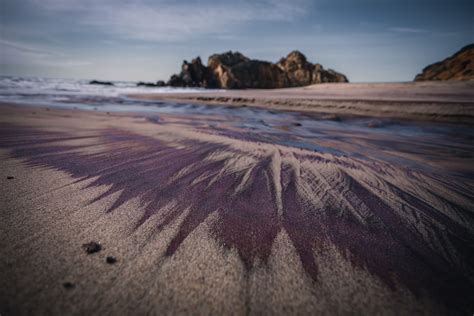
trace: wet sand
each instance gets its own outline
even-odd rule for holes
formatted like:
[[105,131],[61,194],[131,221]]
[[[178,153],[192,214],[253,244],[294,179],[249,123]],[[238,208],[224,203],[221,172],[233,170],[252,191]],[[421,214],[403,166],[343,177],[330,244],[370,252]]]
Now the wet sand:
[[249,106],[292,111],[324,113],[344,116],[352,115],[404,119],[413,120],[449,122],[474,124],[474,80],[465,82],[421,82],[391,83],[338,83],[320,84],[298,88],[261,90],[236,90],[200,93],[185,93],[149,94],[133,95],[134,98],[149,100],[181,102],[238,106]]
[[[107,113],[3,105],[0,109],[1,200],[0,237],[0,311],[2,315],[21,314],[311,314],[334,315],[360,314],[409,315],[415,314],[444,315],[472,313],[474,286],[474,198],[473,129],[465,126],[437,125],[420,128],[381,121],[379,127],[362,127],[351,121],[340,122],[311,117],[281,124],[288,117],[277,112],[275,120],[263,119],[249,125],[247,121],[215,115]],[[101,242],[101,252],[86,254],[81,245],[91,241]],[[116,264],[106,264],[106,256],[116,256]]]

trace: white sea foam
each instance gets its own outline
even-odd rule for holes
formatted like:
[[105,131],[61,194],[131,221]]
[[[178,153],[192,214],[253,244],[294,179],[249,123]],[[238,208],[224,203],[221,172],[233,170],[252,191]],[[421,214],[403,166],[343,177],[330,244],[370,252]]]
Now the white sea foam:
[[136,82],[118,81],[112,81],[113,86],[89,84],[90,80],[63,79],[31,77],[20,77],[0,76],[0,97],[7,96],[12,97],[15,95],[25,96],[23,95],[62,95],[66,96],[71,95],[84,95],[110,97],[124,96],[128,94],[141,93],[186,93],[207,91],[201,88],[184,88],[162,87],[137,87]]

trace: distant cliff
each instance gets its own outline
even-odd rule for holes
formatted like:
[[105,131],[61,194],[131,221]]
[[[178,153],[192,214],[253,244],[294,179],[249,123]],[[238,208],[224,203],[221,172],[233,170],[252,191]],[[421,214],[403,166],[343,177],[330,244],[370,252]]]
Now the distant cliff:
[[430,65],[424,68],[422,72],[415,77],[415,81],[442,80],[456,80],[460,81],[465,80],[474,80],[474,44],[471,44],[464,47],[452,56],[444,60]]
[[167,84],[171,86],[180,87],[196,87],[213,88],[234,89],[259,88],[264,89],[294,87],[304,86],[318,83],[331,82],[348,82],[346,76],[330,69],[326,70],[319,64],[313,64],[307,61],[306,57],[298,51],[293,51],[285,58],[283,58],[276,64],[269,62],[250,59],[239,52],[232,52],[231,51],[221,54],[215,54],[209,57],[207,66],[203,65],[200,57],[195,58],[189,63],[184,60],[180,74],[172,75]]

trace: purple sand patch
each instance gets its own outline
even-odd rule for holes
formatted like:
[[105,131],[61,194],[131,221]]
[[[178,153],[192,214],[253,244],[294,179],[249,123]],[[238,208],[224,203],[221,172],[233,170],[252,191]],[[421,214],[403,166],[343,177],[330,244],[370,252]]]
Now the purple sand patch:
[[[177,148],[159,140],[116,129],[97,131],[92,130],[80,137],[74,137],[66,133],[48,132],[10,125],[0,128],[0,147],[9,149],[13,157],[22,159],[28,167],[46,167],[67,172],[78,181],[98,177],[88,187],[108,185],[109,189],[90,203],[120,191],[119,197],[107,211],[112,212],[131,199],[140,198],[146,207],[136,229],[156,213],[162,217],[156,229],[158,233],[190,208],[177,233],[168,246],[165,256],[172,256],[188,236],[213,213],[217,212],[217,219],[212,225],[212,235],[227,249],[236,249],[247,270],[251,270],[257,260],[265,263],[270,256],[274,241],[280,231],[285,230],[294,246],[305,270],[314,281],[318,282],[318,253],[326,244],[333,244],[354,266],[363,268],[395,290],[399,282],[415,293],[427,292],[457,311],[472,311],[474,304],[470,297],[474,291],[472,268],[474,264],[474,235],[472,231],[426,203],[420,198],[392,185],[391,189],[404,201],[406,210],[423,217],[434,232],[440,230],[432,223],[440,223],[448,228],[443,233],[460,259],[450,260],[433,250],[418,230],[365,186],[342,170],[337,175],[339,182],[321,200],[321,207],[317,208],[302,197],[296,184],[301,180],[290,165],[283,164],[281,169],[282,205],[283,211],[280,215],[276,203],[277,189],[272,181],[271,158],[261,159],[244,171],[222,173],[226,163],[225,159],[210,160],[205,158],[217,151],[241,154],[223,145],[196,141],[186,141]],[[352,208],[362,203],[369,211],[364,215],[365,225],[344,205],[332,203],[331,194],[348,194],[354,195]],[[457,205],[452,206],[471,223],[473,219],[472,211]],[[462,190],[453,177],[451,186],[473,202],[473,196],[468,191]],[[64,145],[66,141],[89,139],[88,145]],[[349,168],[358,168],[346,162],[329,161],[319,158],[318,163],[339,163]],[[377,173],[376,163],[365,162],[364,166]],[[171,203],[177,203],[170,212],[164,212],[163,208]],[[95,147],[101,149],[93,153],[83,153],[85,149]],[[323,186],[318,179],[312,179],[312,186]],[[450,203],[448,198],[437,192],[438,198]],[[247,184],[242,190],[237,190],[244,178]],[[301,169],[301,177],[312,177]],[[296,159],[304,159],[304,155],[295,155]],[[180,171],[181,176],[171,180]]]

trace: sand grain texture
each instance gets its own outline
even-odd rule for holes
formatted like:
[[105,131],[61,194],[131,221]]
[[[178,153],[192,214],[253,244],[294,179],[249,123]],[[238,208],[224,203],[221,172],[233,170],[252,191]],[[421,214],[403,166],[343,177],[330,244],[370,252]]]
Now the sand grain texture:
[[349,115],[394,118],[409,120],[451,122],[470,124],[474,124],[474,81],[460,82],[444,82],[429,81],[425,82],[389,83],[334,83],[318,84],[299,88],[231,90],[215,92],[178,94],[174,93],[147,94],[133,95],[134,98],[161,101],[171,101],[181,103],[195,103],[237,106],[235,107],[249,106],[262,108],[314,113],[322,113],[345,116]]
[[[473,311],[474,275],[474,240],[472,144],[458,142],[455,155],[446,151],[441,139],[434,148],[424,143],[417,152],[397,149],[402,144],[395,141],[379,156],[381,140],[363,134],[329,139],[322,137],[321,144],[349,151],[357,146],[365,146],[365,157],[310,150],[261,139],[221,120],[213,127],[198,123],[196,116],[160,114],[159,119],[129,114],[107,114],[68,110],[45,110],[3,105],[0,109],[1,201],[0,312],[5,315],[18,314],[309,314],[334,315],[361,314],[458,314]],[[101,252],[87,255],[80,246],[89,241],[101,242]],[[284,132],[277,129],[264,137],[279,139]],[[107,255],[118,258],[113,266],[105,262]],[[75,288],[65,289],[64,282],[72,282]],[[389,148],[398,154],[395,159]]]

